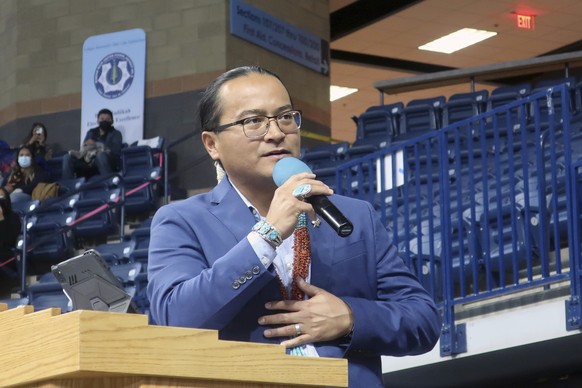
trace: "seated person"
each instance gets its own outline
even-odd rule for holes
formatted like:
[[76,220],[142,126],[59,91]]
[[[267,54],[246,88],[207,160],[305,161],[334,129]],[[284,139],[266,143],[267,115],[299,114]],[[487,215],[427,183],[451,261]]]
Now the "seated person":
[[107,109],[101,109],[98,114],[98,118],[99,126],[88,131],[85,137],[81,151],[70,151],[63,157],[62,166],[62,179],[71,179],[82,176],[89,177],[95,168],[99,174],[108,174],[118,170],[121,153],[122,143],[122,133],[113,127],[113,115],[111,111]]
[[37,162],[41,164],[52,157],[52,150],[45,141],[47,141],[48,133],[45,125],[39,122],[32,123],[32,126],[30,132],[24,140],[23,144],[29,146]]
[[19,148],[13,168],[8,179],[8,183],[4,187],[8,193],[10,193],[11,202],[30,201],[32,198],[32,193],[37,184],[43,182],[48,182],[47,175],[43,168],[37,164],[30,146],[24,145]]
[[13,251],[16,246],[18,237],[21,231],[21,224],[19,216],[13,212],[9,193],[4,188],[0,188],[0,262],[11,258],[15,255]]
[[14,160],[14,155],[16,154],[16,150],[8,145],[8,143],[0,139],[0,187],[3,187],[9,176]]

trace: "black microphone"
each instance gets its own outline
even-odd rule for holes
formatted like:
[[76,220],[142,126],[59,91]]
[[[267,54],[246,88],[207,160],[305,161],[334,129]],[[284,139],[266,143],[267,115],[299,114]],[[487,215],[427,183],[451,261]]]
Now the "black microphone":
[[[340,237],[347,237],[353,232],[353,225],[329,199],[326,195],[314,195],[306,198],[304,200],[312,205],[316,213],[332,227]],[[291,176],[304,172],[312,173],[311,169],[302,161],[293,157],[285,157],[276,163],[272,174],[274,182],[279,186],[286,182]]]

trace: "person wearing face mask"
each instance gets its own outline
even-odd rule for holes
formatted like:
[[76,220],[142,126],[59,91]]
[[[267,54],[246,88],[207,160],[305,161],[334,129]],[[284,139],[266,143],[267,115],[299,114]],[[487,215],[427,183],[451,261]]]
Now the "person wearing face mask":
[[9,177],[8,182],[3,188],[10,194],[10,198],[12,203],[24,201],[30,201],[32,197],[32,192],[39,182],[48,182],[46,172],[37,164],[30,146],[24,145],[19,148],[13,168]]
[[113,127],[113,113],[108,109],[101,109],[97,115],[99,126],[89,130],[86,135],[81,150],[71,150],[63,157],[62,166],[62,179],[71,179],[82,176],[89,177],[97,172],[99,174],[108,174],[116,171],[119,167],[122,144],[122,133]]

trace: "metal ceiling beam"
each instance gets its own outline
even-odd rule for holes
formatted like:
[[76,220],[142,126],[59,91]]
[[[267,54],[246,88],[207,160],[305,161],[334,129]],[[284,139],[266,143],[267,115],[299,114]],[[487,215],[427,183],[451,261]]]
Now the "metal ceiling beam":
[[384,69],[402,71],[412,73],[432,73],[451,70],[455,70],[456,68],[432,64],[393,58],[358,53],[347,51],[331,49],[330,52],[330,56],[331,60],[359,65],[378,67]]
[[330,42],[350,34],[358,30],[423,1],[423,0],[359,0],[335,11],[330,14]]

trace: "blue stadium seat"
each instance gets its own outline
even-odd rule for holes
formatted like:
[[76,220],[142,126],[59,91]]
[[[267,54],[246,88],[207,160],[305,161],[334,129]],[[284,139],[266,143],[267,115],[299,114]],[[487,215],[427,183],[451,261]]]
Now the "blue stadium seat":
[[86,177],[81,177],[77,178],[58,180],[57,182],[59,186],[59,196],[63,196],[76,191],[80,190],[86,182]]
[[346,150],[350,147],[348,142],[337,142],[339,143],[317,145],[306,150],[301,159],[313,170],[325,165],[327,165],[331,162],[339,161],[344,159]]
[[61,180],[62,174],[62,162],[63,156],[57,156],[59,157],[54,157],[44,161],[43,164],[51,182],[56,182]]
[[20,297],[22,298],[11,299],[13,298],[7,299],[0,299],[0,303],[5,303],[9,309],[15,308],[21,306],[25,306],[29,304],[29,300],[28,297]]
[[358,125],[356,137],[356,140],[372,138],[379,138],[389,142],[397,135],[397,131],[394,126],[392,114],[388,111],[384,110],[373,110],[362,113],[358,118]]
[[400,120],[400,131],[395,140],[400,141],[410,139],[427,132],[440,128],[441,122],[441,109],[445,102],[445,98],[441,96],[433,98],[412,100],[408,103],[406,107],[402,110]]
[[130,261],[142,263],[142,271],[146,271],[147,269],[148,253],[150,237],[150,227],[150,226],[137,228],[133,231],[131,235],[131,239],[134,243],[134,248],[130,255]]
[[113,243],[106,243],[97,245],[95,248],[109,265],[123,264],[129,262],[132,253],[135,245],[135,241],[130,240]]
[[[490,111],[521,99],[529,95],[531,90],[531,84],[527,83],[517,85],[498,87],[491,92],[487,102],[487,111]],[[496,116],[497,128],[502,134],[510,130],[517,131],[520,129],[522,121],[527,121],[528,117],[528,113],[527,110],[520,107],[510,109],[509,111],[500,112]],[[496,130],[491,127],[492,123],[490,123],[487,133],[490,138]]]
[[46,283],[37,283],[28,287],[27,294],[30,304],[34,306],[35,310],[41,310],[49,308],[60,308],[62,313],[71,311],[72,306],[69,300],[65,294],[60,283],[56,282],[48,282]]
[[[27,252],[27,267],[25,270],[27,274],[44,273],[51,265],[72,257],[75,244],[72,231],[69,228],[76,218],[76,213],[74,209],[59,209],[55,208],[48,212],[36,213],[30,220],[27,226],[28,230],[27,237],[27,247],[32,249]],[[22,239],[19,243],[19,249],[22,245]]]
[[529,115],[532,126],[538,121],[544,130],[549,124],[549,116],[550,112],[548,108],[548,89],[562,84],[566,84],[566,93],[562,95],[559,90],[555,90],[550,94],[552,105],[552,112],[556,121],[555,124],[561,124],[562,115],[564,100],[571,112],[575,110],[575,77],[559,79],[547,80],[537,83],[534,89],[530,91],[530,96],[542,92],[540,97],[532,100],[530,104]]
[[488,90],[483,90],[477,92],[456,94],[450,97],[448,101],[443,104],[442,108],[443,122],[442,126],[444,127],[456,122],[464,120],[482,113],[485,109],[488,95]]
[[355,159],[367,155],[376,151],[382,148],[390,147],[390,139],[385,138],[381,137],[371,137],[357,140],[345,151],[346,159]]
[[120,227],[116,207],[121,202],[121,178],[116,174],[112,174],[107,176],[100,175],[96,175],[87,180],[85,184],[80,187],[79,198],[73,206],[77,213],[77,218],[81,220],[74,227],[75,236],[81,238],[90,238],[103,237],[117,232]]
[[136,277],[142,272],[142,263],[138,262],[132,262],[134,263],[129,263],[110,266],[110,269],[114,276],[118,278],[123,286],[135,286]]
[[[499,201],[493,201],[488,204],[487,213],[484,205],[477,204],[475,208],[475,219],[471,217],[470,209],[466,210],[463,218],[466,225],[475,224],[469,230],[476,230],[477,242],[472,248],[478,247],[479,252],[471,251],[472,257],[478,257],[482,260],[482,264],[490,271],[496,272],[509,271],[513,270],[513,264],[522,265],[525,259],[525,234],[521,217],[511,202],[510,198],[505,197]],[[511,217],[515,217],[514,222]]]
[[27,216],[31,216],[40,206],[40,200],[34,200],[30,201],[23,201],[12,203],[12,210],[22,218],[26,215]]
[[394,129],[395,133],[399,133],[401,131],[399,130],[400,116],[401,112],[405,105],[401,102],[397,102],[392,104],[382,105],[378,105],[372,106],[366,109],[366,112],[381,110],[388,112],[391,116],[392,120],[392,126]]
[[[124,206],[127,213],[131,214],[153,210],[157,205],[159,194],[158,181],[161,175],[161,170],[159,164],[155,162],[159,156],[159,150],[145,145],[141,146],[134,146],[123,149],[121,156],[123,180],[126,194],[131,193],[130,195],[126,195]],[[133,191],[144,184],[149,182],[149,184],[134,192]]]

